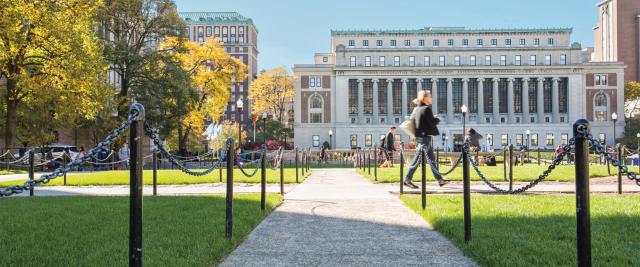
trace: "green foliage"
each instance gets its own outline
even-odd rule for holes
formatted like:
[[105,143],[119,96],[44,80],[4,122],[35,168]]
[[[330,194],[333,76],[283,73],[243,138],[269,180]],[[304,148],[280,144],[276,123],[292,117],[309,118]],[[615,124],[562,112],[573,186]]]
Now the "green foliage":
[[617,142],[624,144],[631,148],[637,148],[639,140],[636,134],[640,133],[640,116],[636,116],[629,119],[626,123],[624,130],[624,137],[616,139],[616,143]]
[[[74,197],[15,198],[3,199],[0,205],[0,235],[7,239],[0,243],[0,256],[5,266],[127,266],[129,197]],[[214,266],[239,245],[252,230],[276,207],[282,202],[282,197],[275,194],[267,194],[267,210],[260,210],[260,194],[236,194],[234,198],[234,217],[233,238],[229,242],[225,237],[225,198],[221,195],[208,196],[144,197],[144,244],[143,263],[150,266]],[[34,253],[34,248],[38,248],[44,253]],[[25,231],[25,225],[29,225],[29,229]]]
[[[438,231],[444,235],[481,266],[576,266],[576,224],[575,195],[515,195],[511,196],[495,195],[471,195],[472,239],[467,245],[463,241],[464,236],[463,225],[463,199],[461,195],[427,195],[427,209],[422,211],[420,195],[404,195],[400,198],[414,211],[420,215]],[[640,201],[640,195],[591,195],[591,218],[592,258],[594,266],[640,266],[640,259],[636,252],[639,245],[640,234],[637,230],[636,223],[640,217],[640,206],[631,204]]]
[[236,144],[233,145],[237,147],[237,142],[240,140],[239,135],[240,134],[242,138],[244,144],[245,142],[246,144],[247,136],[246,130],[243,129],[241,133],[239,133],[239,124],[231,121],[224,121],[221,126],[221,130],[218,136],[209,141],[211,149],[223,149],[226,147],[226,143],[227,139],[232,138]]

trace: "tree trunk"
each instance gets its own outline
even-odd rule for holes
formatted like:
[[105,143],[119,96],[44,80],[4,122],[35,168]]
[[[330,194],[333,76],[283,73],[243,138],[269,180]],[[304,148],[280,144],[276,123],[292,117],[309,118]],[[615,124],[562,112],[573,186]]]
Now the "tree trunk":
[[188,130],[183,130],[183,126],[182,125],[178,125],[177,132],[178,130],[178,152],[180,156],[186,156],[187,148],[186,149],[187,143]]
[[19,100],[15,99],[14,92],[16,91],[17,81],[10,78],[7,78],[6,90],[5,99],[7,106],[6,105],[5,130],[4,143],[6,148],[12,147],[14,140],[14,136],[16,124],[16,117],[18,101]]

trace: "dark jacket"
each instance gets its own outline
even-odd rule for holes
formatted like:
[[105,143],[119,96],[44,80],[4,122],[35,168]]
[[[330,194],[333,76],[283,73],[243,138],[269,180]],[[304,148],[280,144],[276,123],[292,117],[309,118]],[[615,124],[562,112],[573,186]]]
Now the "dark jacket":
[[425,143],[424,137],[431,136],[439,135],[439,132],[437,128],[437,124],[439,123],[439,119],[434,118],[434,116],[430,106],[425,105],[422,103],[415,108],[412,113],[410,118],[414,120],[415,125],[416,129],[415,134],[416,138],[416,142],[421,143]]
[[388,131],[386,138],[385,137],[385,142],[386,144],[385,149],[389,151],[395,151],[395,142],[394,138],[395,138],[393,133],[389,132]]

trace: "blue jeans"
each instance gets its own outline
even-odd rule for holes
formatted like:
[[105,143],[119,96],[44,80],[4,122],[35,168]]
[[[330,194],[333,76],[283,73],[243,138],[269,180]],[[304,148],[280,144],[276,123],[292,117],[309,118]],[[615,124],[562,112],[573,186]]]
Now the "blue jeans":
[[[405,177],[405,181],[412,181],[413,176],[418,167],[422,165],[418,162],[420,157],[419,156],[422,149],[426,150],[426,154],[430,159],[435,160],[435,158],[431,144],[431,136],[429,136],[424,138],[423,143],[419,143],[416,149],[416,153],[412,161],[412,162],[408,168],[407,173]],[[432,172],[436,180],[442,180],[442,177],[436,172],[433,169]],[[425,160],[426,168],[431,169],[426,158]]]

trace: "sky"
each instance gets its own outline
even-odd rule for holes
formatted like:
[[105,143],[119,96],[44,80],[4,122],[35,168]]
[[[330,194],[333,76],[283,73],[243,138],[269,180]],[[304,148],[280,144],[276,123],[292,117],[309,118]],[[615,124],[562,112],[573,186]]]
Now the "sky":
[[593,47],[593,35],[592,28],[597,25],[597,13],[596,4],[602,0],[427,0],[397,0],[393,1],[371,0],[175,0],[179,12],[209,12],[234,11],[251,18],[258,29],[259,70],[283,67],[291,68],[295,64],[305,64],[312,63],[314,53],[330,51],[330,30],[335,29],[419,29],[428,26],[451,26],[473,28],[530,28],[573,27],[571,41],[581,43],[583,47]]

